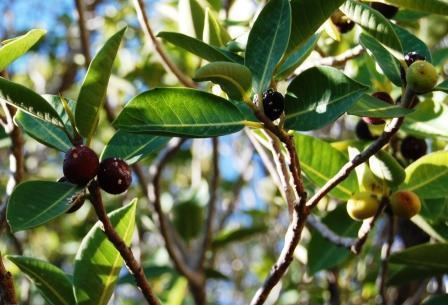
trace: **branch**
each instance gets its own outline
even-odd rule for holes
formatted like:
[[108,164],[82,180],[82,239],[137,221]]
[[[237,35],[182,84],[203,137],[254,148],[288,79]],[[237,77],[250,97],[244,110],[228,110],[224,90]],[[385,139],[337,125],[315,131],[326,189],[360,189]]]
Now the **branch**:
[[18,303],[16,299],[16,295],[13,281],[11,273],[7,271],[3,263],[2,256],[0,252],[0,303],[6,305],[18,305]]
[[81,43],[82,52],[84,56],[86,69],[88,67],[91,60],[91,59],[89,43],[89,35],[85,25],[86,24],[83,6],[83,2],[80,0],[75,0],[75,3],[78,15],[78,24],[80,33]]
[[[356,156],[355,158],[344,165],[337,174],[324,185],[312,198],[305,202],[305,197],[300,195],[305,193],[298,192],[301,200],[294,207],[293,219],[286,234],[285,241],[282,251],[271,271],[261,288],[257,291],[250,304],[253,305],[262,305],[272,289],[280,280],[288,268],[293,258],[294,251],[300,239],[302,231],[308,215],[321,199],[340,183],[347,178],[350,173],[359,165],[367,160],[389,142],[392,137],[399,129],[403,122],[404,118],[394,118],[386,126],[382,135],[364,151]],[[403,102],[402,107],[409,108],[415,95],[408,87],[403,96]],[[290,144],[292,140],[290,136],[286,134],[287,137],[283,139],[279,137],[282,141],[285,140],[288,151],[296,157],[295,151],[294,146]],[[266,128],[275,130],[278,128],[271,122],[264,121]],[[256,115],[261,118],[260,114],[260,110],[256,109]],[[377,217],[371,221],[372,227]],[[278,134],[282,136],[282,129]],[[290,162],[294,165],[297,166],[294,162]],[[296,182],[297,177],[293,180]]]
[[145,6],[143,0],[134,0],[134,4],[138,17],[141,27],[149,40],[154,46],[161,59],[166,71],[169,71],[173,73],[179,81],[182,84],[187,87],[193,88],[197,87],[195,83],[178,68],[171,60],[167,55],[163,49],[160,43],[155,36],[149,23],[149,20],[146,14],[145,10]]
[[338,55],[329,57],[326,57],[319,59],[315,65],[340,66],[345,65],[347,61],[348,61],[359,56],[365,52],[365,49],[360,45],[358,45],[353,48],[346,51]]
[[199,269],[202,273],[204,270],[204,265],[207,251],[210,247],[212,241],[213,227],[213,221],[215,217],[216,211],[217,192],[219,180],[220,171],[219,170],[219,143],[217,138],[212,138],[213,152],[212,160],[213,166],[213,174],[210,186],[210,198],[208,204],[208,211],[207,215],[205,231],[201,249],[200,250],[198,265]]
[[136,281],[137,285],[140,289],[148,303],[152,305],[158,305],[160,304],[157,298],[154,294],[146,278],[142,268],[135,258],[132,251],[125,243],[115,230],[105,210],[102,199],[101,193],[96,181],[94,180],[89,184],[88,188],[91,195],[91,201],[97,216],[103,225],[104,232],[109,240],[119,252],[121,256],[130,270]]
[[173,139],[166,148],[153,163],[150,168],[150,173],[152,176],[152,186],[148,193],[148,198],[150,202],[153,202],[155,210],[158,216],[160,227],[160,231],[165,242],[165,246],[172,261],[178,272],[186,277],[190,283],[194,283],[199,288],[202,284],[204,279],[202,275],[197,273],[188,266],[183,259],[181,254],[175,244],[169,232],[168,224],[161,206],[160,197],[160,183],[162,171],[170,158],[177,152],[185,141],[185,139]]
[[356,243],[356,239],[348,237],[344,237],[337,234],[329,228],[323,223],[321,222],[319,218],[311,214],[308,218],[307,220],[307,224],[315,230],[319,232],[320,235],[329,241],[337,246],[340,246],[349,249]]

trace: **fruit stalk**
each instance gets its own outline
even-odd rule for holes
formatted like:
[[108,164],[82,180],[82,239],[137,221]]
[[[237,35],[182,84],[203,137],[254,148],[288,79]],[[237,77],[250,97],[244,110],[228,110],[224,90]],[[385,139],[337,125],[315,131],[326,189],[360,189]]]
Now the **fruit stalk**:
[[103,225],[103,230],[109,240],[119,252],[136,281],[137,285],[140,289],[145,298],[150,305],[158,305],[160,304],[157,298],[154,294],[139,262],[136,260],[132,251],[125,243],[115,230],[105,210],[99,186],[95,180],[93,180],[88,187],[90,194],[90,199],[95,210],[97,216]]

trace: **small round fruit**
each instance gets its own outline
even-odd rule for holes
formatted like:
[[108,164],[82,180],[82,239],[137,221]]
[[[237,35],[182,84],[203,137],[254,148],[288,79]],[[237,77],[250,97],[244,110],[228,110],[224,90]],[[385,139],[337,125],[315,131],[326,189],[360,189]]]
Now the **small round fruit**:
[[426,60],[426,58],[425,56],[420,54],[417,52],[410,52],[405,55],[404,59],[407,65],[408,66],[409,66],[414,63],[414,62],[419,60],[424,61]]
[[437,72],[433,65],[427,61],[417,60],[407,68],[406,77],[407,84],[414,92],[419,93],[426,93],[433,89],[437,82],[438,77]]
[[404,191],[398,191],[392,194],[390,198],[390,204],[394,215],[405,218],[411,218],[420,212],[421,206],[421,202],[418,196],[414,192],[410,191],[402,190]]
[[[394,102],[391,96],[387,92],[383,92],[379,91],[372,94],[372,96],[377,98],[387,103],[391,104],[395,103]],[[384,119],[380,118],[367,117],[363,117],[364,122],[365,122],[368,124],[372,124],[376,125],[383,124],[385,123]]]
[[348,200],[346,208],[349,215],[355,220],[363,220],[374,216],[376,213],[380,205],[378,198],[374,194],[367,192],[360,192],[353,195],[351,199]]
[[334,25],[338,28],[339,32],[343,34],[348,32],[352,30],[354,28],[355,24],[355,23],[339,10],[338,10],[331,16],[331,20]]
[[276,91],[271,90],[273,89],[269,89],[263,93],[263,107],[265,115],[272,121],[276,120],[280,117],[284,110],[284,98],[282,94]]
[[109,158],[101,161],[99,168],[97,178],[99,185],[103,190],[111,194],[118,194],[122,193],[127,190],[130,185],[132,181],[131,171],[128,164],[124,161],[120,159],[116,158]]
[[398,7],[393,6],[378,2],[371,2],[371,7],[379,12],[385,17],[389,19],[393,18],[397,13],[399,9]]
[[366,122],[362,120],[359,120],[355,128],[355,133],[358,138],[359,139],[368,141],[376,139],[377,137],[374,136],[371,132]]
[[93,150],[84,145],[77,145],[66,152],[63,164],[63,172],[66,179],[70,182],[74,184],[81,185],[85,185],[96,176],[98,170],[99,164],[99,160],[97,156]]
[[420,139],[412,136],[406,136],[401,143],[400,149],[401,153],[404,158],[412,160],[416,160],[423,156],[427,153],[427,148],[428,148],[425,140],[424,139]]

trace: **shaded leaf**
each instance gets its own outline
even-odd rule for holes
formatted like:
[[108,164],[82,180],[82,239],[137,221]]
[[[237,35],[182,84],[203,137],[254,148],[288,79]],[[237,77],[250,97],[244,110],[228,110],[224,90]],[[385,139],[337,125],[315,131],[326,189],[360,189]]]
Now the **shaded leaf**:
[[[118,251],[107,238],[103,231],[101,222],[97,222],[83,239],[75,259],[74,280],[74,291],[78,305],[104,305],[108,304],[118,278],[118,274],[123,264],[123,260]],[[118,235],[123,239],[127,246],[129,246],[133,235],[135,224],[136,203],[138,199],[134,199],[131,203],[108,214],[109,218]]]
[[448,108],[446,105],[438,103],[431,99],[429,99],[422,102],[416,107],[416,111],[406,116],[402,129],[407,133],[419,137],[443,137],[448,138],[448,126],[446,123],[448,119]]
[[8,256],[7,258],[20,268],[20,270],[30,277],[45,299],[50,305],[76,305],[75,298],[73,292],[72,283],[69,277],[61,270],[57,267],[47,262],[34,258],[22,256]]
[[13,232],[29,229],[43,224],[65,213],[70,208],[72,200],[83,188],[69,183],[63,183],[47,181],[27,181],[18,185],[14,190],[9,200],[7,211],[7,220]]
[[287,57],[296,52],[319,28],[332,14],[345,0],[335,0],[331,1],[325,0],[292,0],[291,3],[292,18],[291,33],[286,53]]
[[441,244],[424,244],[411,247],[399,252],[392,254],[389,259],[389,262],[395,264],[408,265],[413,266],[417,265],[422,268],[432,269],[431,270],[448,272],[448,260],[441,260],[440,258],[448,257],[448,243],[443,243]]
[[227,51],[209,45],[205,43],[200,40],[188,36],[183,34],[172,32],[160,32],[157,36],[181,48],[206,60],[211,62],[218,61],[225,61],[234,62],[242,64],[244,60],[239,56]]
[[[333,147],[328,143],[314,137],[295,133],[294,136],[295,143],[298,155],[299,155],[302,169],[308,178],[320,188],[337,173],[348,161],[348,157]],[[339,199],[344,200],[348,200],[352,194],[358,192],[358,184],[355,173],[351,173],[346,180],[336,186],[330,193],[330,194]]]
[[33,29],[23,35],[12,39],[4,45],[0,47],[0,71],[4,70],[8,66],[18,58],[24,54],[36,44],[46,34],[46,30],[40,29]]
[[289,56],[286,59],[276,71],[275,76],[276,79],[281,79],[288,76],[290,74],[298,67],[302,64],[311,53],[320,37],[318,33],[309,38],[306,42],[293,53]]
[[397,86],[401,86],[402,84],[400,69],[401,65],[399,61],[385,48],[375,39],[368,35],[363,33],[360,37],[359,40],[361,44],[365,49],[369,51],[375,59],[376,63],[380,66],[385,75]]
[[246,67],[237,63],[223,62],[214,62],[206,65],[197,70],[194,79],[196,81],[211,81],[220,85],[230,98],[239,100],[243,99],[248,93],[252,84],[252,78],[250,70]]
[[29,114],[40,119],[60,127],[63,127],[63,123],[57,112],[53,108],[45,99],[35,92],[23,86],[0,77],[0,98],[4,100],[9,104],[20,109]]
[[251,227],[244,227],[227,230],[222,231],[217,233],[214,237],[212,243],[212,247],[215,249],[224,247],[231,243],[235,242],[239,242],[259,234],[265,232],[269,228],[265,225],[256,225]]
[[403,54],[406,54],[410,52],[417,52],[425,57],[428,62],[432,62],[432,57],[428,47],[424,42],[414,35],[407,30],[397,25],[392,23],[392,26],[399,38],[403,49]]
[[400,189],[406,189],[417,193],[422,198],[438,198],[448,196],[448,188],[446,187],[448,184],[448,151],[439,151],[424,156],[414,162],[406,168],[406,178],[404,182],[400,187]]
[[120,130],[118,130],[105,147],[101,155],[100,160],[103,160],[107,158],[114,157],[122,159],[130,165],[135,163],[152,153],[156,152],[169,142],[170,137],[148,135],[146,134],[130,134]]
[[[319,271],[332,268],[337,266],[344,262],[350,255],[350,250],[337,246],[326,239],[316,231],[312,230],[311,240],[308,246],[308,266],[310,275],[312,275]],[[321,221],[326,225],[334,232],[340,236],[349,237],[356,237],[357,232],[360,225],[349,217],[344,206],[340,205],[334,210],[327,214]]]
[[405,171],[395,158],[385,151],[380,149],[376,154],[369,158],[369,165],[372,172],[376,177],[386,182],[389,186],[394,187],[400,185],[404,181],[406,176]]
[[254,92],[260,93],[264,92],[270,84],[273,73],[278,62],[281,58],[287,47],[291,28],[291,8],[288,0],[271,0],[265,6],[257,18],[249,34],[245,57],[245,65],[252,71]]
[[[36,118],[20,110],[15,115],[14,120],[18,126],[20,126],[25,132],[38,141],[43,144],[63,152],[68,151],[73,145],[67,134],[68,133],[73,137],[74,135],[73,128],[66,112],[63,106],[59,96],[47,95],[43,95],[43,98],[53,107],[60,117],[65,126],[64,127],[67,132],[66,134],[63,129],[45,121]],[[76,103],[72,100],[65,99],[74,113]]]
[[299,75],[290,83],[285,101],[285,108],[286,118],[285,127],[294,130],[312,130],[320,128],[332,122],[348,110],[359,98],[367,88],[351,79],[335,68],[322,66],[310,68]]
[[243,117],[240,111],[233,104],[226,100],[215,95],[200,91],[191,89],[175,88],[160,88],[144,92],[132,99],[126,106],[115,121],[114,125],[118,128],[128,132],[169,135],[171,136],[202,137],[213,137],[237,132],[243,128]]
[[448,15],[448,2],[443,0],[423,0],[425,1],[419,0],[380,0],[377,2],[383,2],[397,6],[401,8],[405,8],[417,11],[428,13],[444,15]]
[[412,109],[404,108],[399,105],[390,104],[379,99],[373,96],[367,94],[363,94],[359,100],[347,111],[348,114],[357,116],[362,117],[390,118],[405,116],[415,111]]
[[379,12],[375,10],[368,5],[363,3],[352,0],[347,0],[340,8],[342,12],[350,18],[350,19],[358,24],[366,31],[382,43],[398,51],[402,52],[402,48],[401,43],[390,22]]
[[75,113],[75,119],[77,127],[81,135],[90,139],[95,131],[98,122],[99,112],[104,102],[107,91],[107,87],[112,70],[113,63],[126,28],[126,26],[107,40],[103,47],[98,52],[92,60],[90,64],[81,87],[77,102],[78,102]]

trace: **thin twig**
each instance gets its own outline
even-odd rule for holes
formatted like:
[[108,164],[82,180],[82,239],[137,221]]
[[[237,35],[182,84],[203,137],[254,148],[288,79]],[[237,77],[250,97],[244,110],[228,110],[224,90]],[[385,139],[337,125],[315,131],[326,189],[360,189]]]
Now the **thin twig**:
[[180,252],[173,240],[169,232],[168,224],[160,202],[160,183],[162,172],[169,159],[177,152],[185,141],[185,139],[173,139],[166,148],[153,163],[150,168],[150,173],[152,177],[152,185],[149,186],[148,198],[154,205],[155,210],[158,216],[160,231],[165,242],[165,246],[172,261],[177,271],[186,277],[190,283],[194,283],[198,287],[202,285],[204,279],[202,275],[189,267],[184,261]]
[[388,304],[387,299],[387,289],[386,284],[388,269],[388,260],[391,252],[392,246],[394,239],[394,217],[392,213],[387,213],[387,236],[383,246],[381,258],[381,269],[378,282],[379,288],[379,292],[380,300],[381,304],[386,305]]
[[146,13],[145,6],[143,0],[134,0],[134,4],[140,24],[144,32],[150,41],[151,41],[160,57],[164,66],[166,70],[172,72],[176,77],[184,86],[188,87],[193,88],[197,87],[196,84],[177,67],[166,54],[162,46],[155,36],[149,23],[149,20]]
[[2,256],[1,252],[0,254],[0,304],[7,305],[18,305],[13,280],[11,273],[7,271],[3,263]]
[[340,296],[340,292],[338,280],[338,275],[339,275],[337,270],[329,270],[327,273],[328,290],[330,294],[329,305],[340,305],[341,303]]
[[89,185],[88,189],[91,195],[91,201],[97,216],[103,225],[104,232],[108,239],[114,246],[118,250],[136,281],[137,286],[139,287],[148,303],[152,305],[158,305],[160,304],[157,298],[154,294],[147,280],[142,267],[136,260],[132,251],[118,234],[115,230],[105,210],[103,203],[100,189],[95,180],[93,180]]
[[208,210],[204,235],[199,257],[198,265],[198,269],[203,273],[205,265],[206,254],[211,245],[213,230],[213,222],[215,218],[216,209],[217,193],[218,186],[220,173],[219,168],[219,143],[217,138],[212,138],[212,169],[213,167],[212,179],[210,185],[210,196],[208,204]]

